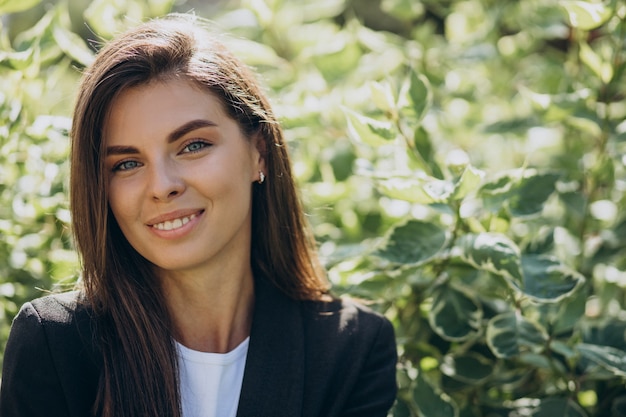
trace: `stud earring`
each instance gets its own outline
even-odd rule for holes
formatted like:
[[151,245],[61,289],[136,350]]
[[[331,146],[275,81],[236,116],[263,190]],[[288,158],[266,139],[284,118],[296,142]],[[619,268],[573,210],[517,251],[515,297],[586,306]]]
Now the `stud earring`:
[[261,184],[264,182],[265,178],[265,176],[263,172],[261,171],[259,171],[259,180],[257,181],[260,185]]

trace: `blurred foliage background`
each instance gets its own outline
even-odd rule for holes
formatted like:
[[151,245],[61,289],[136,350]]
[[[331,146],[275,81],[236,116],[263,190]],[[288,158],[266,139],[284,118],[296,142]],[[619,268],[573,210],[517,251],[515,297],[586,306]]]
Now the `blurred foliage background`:
[[192,12],[213,20],[218,30],[229,33],[228,43],[234,52],[257,70],[285,127],[305,205],[336,293],[361,297],[395,324],[400,358],[398,373],[400,392],[392,416],[626,416],[626,121],[626,4],[620,0],[245,0],[238,1],[108,0],[0,0],[0,347],[5,345],[12,319],[23,302],[75,282],[78,268],[70,237],[67,204],[67,162],[69,119],[79,75],[103,41],[136,22],[172,11]]

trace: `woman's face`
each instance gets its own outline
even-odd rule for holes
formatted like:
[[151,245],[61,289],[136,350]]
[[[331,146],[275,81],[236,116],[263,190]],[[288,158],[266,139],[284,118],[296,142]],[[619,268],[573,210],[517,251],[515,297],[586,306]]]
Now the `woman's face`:
[[164,271],[177,272],[200,271],[208,267],[249,261],[251,223],[252,183],[259,179],[259,171],[265,168],[255,139],[246,138],[235,121],[226,115],[221,103],[215,96],[184,80],[173,80],[151,83],[126,90],[112,103],[111,112],[105,126],[106,164],[109,188],[109,204],[113,214],[128,241],[141,255]]

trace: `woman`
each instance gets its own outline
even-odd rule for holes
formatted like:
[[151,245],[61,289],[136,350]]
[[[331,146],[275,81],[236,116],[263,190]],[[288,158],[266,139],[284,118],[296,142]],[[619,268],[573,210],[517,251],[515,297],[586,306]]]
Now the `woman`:
[[250,72],[209,34],[200,18],[174,15],[143,24],[105,45],[82,79],[73,118],[70,192],[74,239],[82,261],[82,279],[79,291],[45,297],[26,304],[15,319],[5,353],[0,405],[1,416],[103,416],[107,417],[184,416],[385,416],[394,401],[396,353],[392,326],[383,317],[352,302],[333,298],[317,259],[296,192],[282,133],[267,101]]

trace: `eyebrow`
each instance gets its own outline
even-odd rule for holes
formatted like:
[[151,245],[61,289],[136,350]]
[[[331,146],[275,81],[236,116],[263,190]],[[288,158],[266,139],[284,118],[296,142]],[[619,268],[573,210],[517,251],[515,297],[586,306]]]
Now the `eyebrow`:
[[[174,130],[167,136],[167,143],[173,143],[188,133],[201,128],[210,127],[215,127],[218,125],[210,120],[200,119],[195,119],[185,123]],[[114,155],[137,154],[140,152],[136,147],[120,145],[122,146],[110,146],[106,148],[106,156]]]
[[176,141],[186,134],[195,130],[207,127],[215,127],[218,125],[210,120],[202,119],[196,119],[188,122],[184,124],[177,128],[168,135],[167,140],[168,143],[172,143]]

